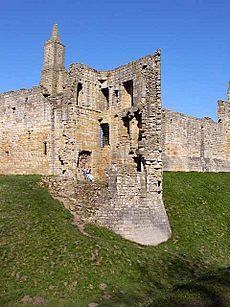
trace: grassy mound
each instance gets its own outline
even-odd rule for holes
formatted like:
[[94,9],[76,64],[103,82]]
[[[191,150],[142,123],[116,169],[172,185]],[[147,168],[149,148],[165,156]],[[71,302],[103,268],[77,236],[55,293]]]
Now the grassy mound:
[[90,303],[96,303],[101,306],[230,306],[230,300],[230,193],[230,174],[164,173],[164,199],[173,232],[171,240],[157,247],[141,247],[125,240],[105,229],[92,226],[86,227],[92,238],[83,236],[73,224],[71,215],[56,201],[52,199],[46,189],[40,187],[37,183],[41,178],[37,176],[0,176],[0,306],[40,305],[45,306],[86,306]]

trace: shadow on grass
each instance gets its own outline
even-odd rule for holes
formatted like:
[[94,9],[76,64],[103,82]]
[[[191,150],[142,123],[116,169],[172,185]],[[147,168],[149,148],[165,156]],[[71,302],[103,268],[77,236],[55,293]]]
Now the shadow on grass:
[[230,267],[221,269],[211,270],[207,268],[200,261],[188,260],[183,256],[178,256],[170,259],[167,268],[162,268],[162,276],[158,276],[154,275],[154,267],[150,265],[140,266],[140,285],[139,289],[120,291],[111,294],[111,298],[106,301],[102,298],[98,301],[100,306],[106,307],[109,306],[139,306],[143,307],[152,306],[174,306],[181,307],[179,306],[190,307],[194,306],[203,307],[230,307]]

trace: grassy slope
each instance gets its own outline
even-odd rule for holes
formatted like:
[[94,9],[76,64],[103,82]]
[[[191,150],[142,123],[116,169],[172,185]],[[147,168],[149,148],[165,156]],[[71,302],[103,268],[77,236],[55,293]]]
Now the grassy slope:
[[[84,306],[93,301],[103,306],[230,306],[230,246],[229,242],[230,234],[230,174],[164,173],[164,198],[173,232],[172,239],[157,247],[140,247],[119,237],[105,229],[101,229],[94,226],[88,226],[87,230],[94,238],[85,237],[71,224],[72,220],[71,215],[56,201],[51,198],[47,191],[35,184],[40,178],[36,176],[0,176],[0,306],[16,306],[21,304],[22,298],[28,295],[35,301],[38,296],[45,300],[45,306]],[[107,289],[99,289],[102,283],[107,285]]]

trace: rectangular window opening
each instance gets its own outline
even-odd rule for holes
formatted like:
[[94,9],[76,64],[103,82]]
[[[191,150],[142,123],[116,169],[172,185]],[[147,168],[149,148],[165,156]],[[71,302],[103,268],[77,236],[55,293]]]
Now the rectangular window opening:
[[106,100],[106,107],[109,108],[109,89],[107,88],[102,88],[101,91],[104,96]]
[[138,156],[133,158],[136,164],[136,168],[137,172],[142,172],[143,168],[142,159],[141,161],[141,156]]
[[119,91],[118,90],[114,90],[114,97],[113,102],[115,105],[118,104],[119,100]]
[[133,80],[128,80],[130,81],[123,82],[123,85],[127,93],[129,94],[131,102],[131,106],[133,106]]
[[82,169],[90,166],[91,164],[91,151],[83,150],[79,152],[78,160],[77,162],[77,166],[78,168],[82,168]]
[[83,87],[82,83],[78,83],[77,88],[77,105],[79,105],[79,96],[82,91]]
[[137,120],[137,126],[139,130],[138,135],[138,141],[141,141],[142,139],[142,114],[140,113],[136,113],[135,116]]
[[128,117],[124,117],[122,118],[124,126],[126,127],[128,136],[130,136],[130,121]]
[[109,127],[108,123],[104,123],[100,125],[100,143],[101,147],[104,147],[109,145]]

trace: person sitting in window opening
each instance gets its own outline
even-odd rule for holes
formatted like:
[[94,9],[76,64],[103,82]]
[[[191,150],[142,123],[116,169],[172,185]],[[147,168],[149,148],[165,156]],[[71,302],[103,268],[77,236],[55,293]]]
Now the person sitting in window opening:
[[83,172],[84,179],[89,181],[92,182],[94,181],[94,178],[92,174],[91,173],[91,168],[85,167],[87,168],[83,168],[82,172]]
[[91,173],[91,168],[87,168],[86,175],[88,181],[93,182],[94,180],[94,178],[92,174]]
[[87,180],[87,169],[85,166],[82,170],[83,175],[85,180]]

